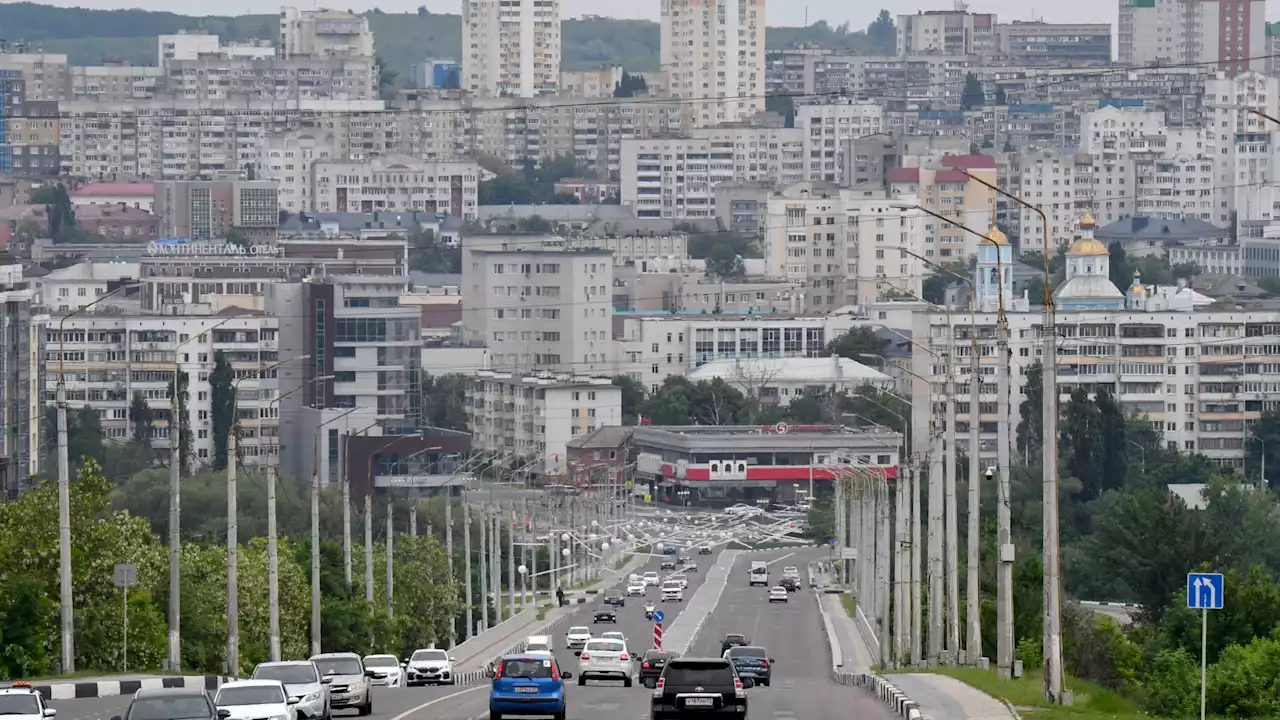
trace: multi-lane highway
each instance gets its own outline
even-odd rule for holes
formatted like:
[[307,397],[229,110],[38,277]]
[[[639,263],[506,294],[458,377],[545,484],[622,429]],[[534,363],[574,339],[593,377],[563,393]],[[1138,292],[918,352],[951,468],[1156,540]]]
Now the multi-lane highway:
[[[792,594],[788,604],[768,604],[766,588],[747,586],[747,570],[750,560],[769,560],[775,581],[786,564],[802,567],[825,554],[820,550],[776,551],[740,554],[712,613],[708,617],[688,654],[717,657],[724,634],[745,633],[754,644],[765,646],[776,662],[771,686],[749,689],[751,720],[827,720],[834,717],[856,717],[871,720],[889,720],[893,715],[865,690],[834,685],[829,678],[829,660],[823,626],[814,594],[808,588]],[[618,681],[588,681],[587,686],[577,687],[577,659],[565,646],[564,632],[571,625],[590,625],[596,633],[617,629],[626,635],[630,651],[642,651],[652,646],[652,622],[645,619],[642,598],[631,598],[619,609],[617,626],[590,622],[596,603],[583,604],[567,621],[558,624],[554,641],[560,665],[576,674],[569,688],[569,720],[646,720],[651,692],[638,683],[627,689]],[[373,720],[484,720],[488,714],[488,685],[468,688],[383,689],[376,693]],[[58,720],[107,720],[124,712],[129,697],[69,700],[50,703],[59,711]],[[694,556],[699,570],[691,575],[685,603],[656,603],[666,614],[665,626],[670,627],[678,619],[718,556]],[[651,587],[649,597],[656,601],[660,591]],[[658,569],[657,557],[644,569]]]

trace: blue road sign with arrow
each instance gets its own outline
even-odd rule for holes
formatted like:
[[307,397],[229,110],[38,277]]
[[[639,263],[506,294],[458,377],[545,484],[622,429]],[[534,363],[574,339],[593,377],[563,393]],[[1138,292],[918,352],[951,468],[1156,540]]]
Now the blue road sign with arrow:
[[830,539],[828,542],[828,546],[833,547],[834,547],[836,543],[835,539]]
[[1214,610],[1222,609],[1224,605],[1224,586],[1223,575],[1218,573],[1189,573],[1187,577],[1187,607],[1191,609]]
[[655,610],[652,616],[654,623],[661,623],[664,621],[665,615],[662,610]]

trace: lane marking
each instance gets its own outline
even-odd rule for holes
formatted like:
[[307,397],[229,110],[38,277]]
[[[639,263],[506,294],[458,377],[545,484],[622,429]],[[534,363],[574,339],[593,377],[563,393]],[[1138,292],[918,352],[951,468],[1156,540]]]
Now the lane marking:
[[766,562],[766,566],[772,565],[786,559],[791,557],[797,554],[796,552],[791,552],[787,554],[773,560]]
[[[412,715],[436,704],[478,690],[490,688],[486,685],[480,685],[452,693],[429,701],[394,716],[391,720],[403,720]],[[489,714],[485,712],[481,717],[485,717]]]

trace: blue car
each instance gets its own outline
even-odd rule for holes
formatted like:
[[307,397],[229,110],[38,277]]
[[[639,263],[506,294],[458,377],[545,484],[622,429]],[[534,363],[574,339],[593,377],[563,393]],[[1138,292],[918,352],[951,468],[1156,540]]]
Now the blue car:
[[572,677],[571,672],[562,672],[554,657],[527,655],[509,655],[500,659],[493,672],[489,704],[490,720],[502,720],[504,715],[530,716],[545,716],[560,720],[565,720],[567,707],[565,694],[564,681]]

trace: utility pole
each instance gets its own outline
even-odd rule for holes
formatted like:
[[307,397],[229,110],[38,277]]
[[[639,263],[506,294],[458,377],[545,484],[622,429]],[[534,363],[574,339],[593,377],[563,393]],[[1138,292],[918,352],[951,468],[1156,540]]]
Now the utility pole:
[[351,491],[348,472],[348,450],[350,434],[343,434],[342,450],[342,457],[340,462],[342,513],[342,531],[344,579],[346,588],[350,590],[353,580],[352,542],[351,525]]
[[385,544],[386,558],[386,600],[387,612],[390,617],[393,613],[394,563],[394,507],[392,495],[388,488],[386,510],[386,540]]
[[489,569],[490,564],[489,557],[489,530],[487,514],[482,511],[479,526],[480,530],[479,535],[480,544],[478,558],[478,567],[480,598],[480,627],[482,632],[488,628],[489,586]]
[[[515,532],[515,528],[508,526],[508,597],[509,615],[514,616],[517,612],[516,601],[515,603],[518,576],[516,571]],[[514,525],[514,512],[513,519],[512,525]]]
[[229,675],[236,678],[239,673],[238,591],[238,536],[237,463],[237,427],[233,416],[231,429],[227,441],[227,496],[228,510],[227,533],[227,616],[228,642],[227,666]]
[[273,443],[268,443],[267,470],[268,562],[269,626],[269,658],[273,663],[281,660],[282,650],[280,626],[278,535],[277,521],[276,468],[273,462],[275,456]]
[[373,536],[373,525],[372,521],[374,511],[372,501],[372,475],[370,475],[366,489],[364,504],[364,523],[365,545],[364,549],[365,561],[365,578],[366,602],[372,607],[374,601]]
[[958,541],[957,486],[956,401],[955,374],[957,369],[954,358],[954,324],[949,329],[951,337],[949,355],[947,363],[948,373],[946,408],[946,420],[945,497],[944,501],[945,527],[946,631],[946,646],[942,661],[948,665],[956,663],[959,657],[959,640],[960,634],[959,613]]
[[835,529],[835,550],[834,566],[837,582],[842,585],[845,583],[844,570],[844,549],[846,545],[846,532],[845,527],[846,521],[844,509],[845,482],[842,475],[837,472],[833,476],[833,483],[834,491],[832,507]]
[[464,557],[463,564],[465,575],[465,631],[463,636],[466,640],[475,635],[473,609],[474,598],[472,580],[473,571],[472,566],[472,536],[469,503],[464,491],[462,504]]
[[911,644],[911,661],[914,666],[923,666],[922,642],[923,636],[922,575],[922,534],[921,530],[922,510],[921,474],[918,470],[920,465],[918,447],[918,432],[912,431],[913,461],[916,467],[911,474],[910,494],[911,512],[910,568]]
[[504,619],[503,611],[502,584],[502,532],[500,514],[500,508],[495,508],[489,517],[492,532],[490,545],[491,557],[490,570],[492,574],[492,584],[495,614],[495,623],[501,623]]
[[1043,600],[1043,647],[1044,669],[1043,677],[1046,700],[1053,705],[1061,704],[1063,681],[1061,623],[1061,601],[1059,555],[1058,462],[1058,390],[1056,380],[1056,329],[1051,299],[1046,301],[1042,322],[1042,360],[1043,436],[1042,440],[1043,572],[1044,577]]
[[[418,519],[417,521],[418,502],[417,498],[411,494],[409,509],[409,533],[410,537],[416,537],[417,533]],[[431,532],[430,524],[428,521],[428,536]]]
[[890,590],[891,586],[890,567],[890,547],[892,536],[890,530],[891,506],[887,478],[882,475],[876,482],[875,491],[877,519],[876,563],[877,571],[875,582],[877,590],[877,603],[875,607],[878,617],[881,665],[888,666],[893,660],[890,621]]
[[[1002,678],[1011,678],[1015,651],[1013,593],[1014,546],[1011,537],[1010,482],[1011,465],[1010,426],[1012,422],[1010,397],[1011,365],[1007,319],[1001,309],[998,325],[998,349],[1000,366],[997,381],[999,423],[998,427],[997,492],[997,550],[998,554],[997,595],[997,675]],[[1048,398],[1057,396],[1045,396],[1046,406],[1055,406]]]
[[[58,472],[59,516],[59,551],[62,669],[65,674],[75,672],[73,600],[69,474],[69,449],[67,407],[65,381],[61,358],[57,391],[57,435],[59,459]],[[170,520],[172,523],[173,514],[171,498]],[[61,342],[62,331],[60,322],[59,337]],[[173,562],[173,552],[169,561]],[[59,357],[64,356],[60,350]]]
[[898,463],[902,470],[901,475],[895,479],[894,536],[894,557],[893,572],[894,594],[893,604],[894,667],[903,667],[907,652],[909,629],[910,602],[908,595],[909,560],[908,503],[907,498],[911,475],[910,460],[906,458]]
[[[456,587],[455,580],[455,567],[453,533],[452,504],[453,497],[447,494],[445,508],[445,528],[446,551],[448,559],[448,580],[451,587]],[[450,623],[449,632],[450,648],[456,643],[456,620]],[[467,602],[470,603],[470,594],[468,590]]]
[[313,465],[313,473],[310,491],[311,551],[311,624],[310,641],[312,656],[321,653],[321,608],[320,575],[320,482],[318,465]]
[[181,646],[180,633],[181,619],[180,500],[181,456],[180,452],[182,423],[179,400],[181,371],[175,355],[175,362],[170,407],[169,437],[170,453],[169,465],[170,483],[169,512],[169,569],[170,573],[169,604],[169,628],[168,632],[169,650],[169,670],[176,671],[181,669]]
[[[982,654],[980,578],[981,483],[982,476],[981,459],[981,388],[980,353],[977,344],[977,327],[971,322],[971,332],[973,340],[969,386],[969,480],[967,510],[967,571],[966,590],[967,612],[966,663],[976,667]],[[1005,424],[1009,419],[1003,412],[999,417],[1000,432],[1004,432]],[[977,302],[977,297],[971,299],[971,305]]]
[[943,573],[943,460],[944,454],[942,429],[935,420],[932,440],[933,448],[931,454],[928,503],[929,507],[928,538],[928,596],[929,604],[928,663],[930,667],[938,665],[943,651],[944,620],[943,613],[944,604]]

